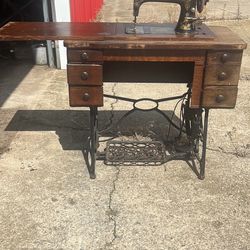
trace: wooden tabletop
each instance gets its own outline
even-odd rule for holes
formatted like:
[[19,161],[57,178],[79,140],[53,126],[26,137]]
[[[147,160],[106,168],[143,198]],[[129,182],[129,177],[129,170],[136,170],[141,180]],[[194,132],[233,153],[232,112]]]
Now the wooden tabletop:
[[148,26],[167,27],[170,32],[167,34],[126,34],[126,27],[132,24],[124,23],[103,23],[99,22],[85,23],[70,23],[61,22],[55,23],[33,22],[11,22],[0,28],[0,41],[15,41],[38,40],[64,40],[67,47],[84,47],[88,48],[129,49],[150,49],[154,48],[181,49],[246,49],[246,43],[230,30],[228,28],[219,26],[218,27],[212,26],[208,28],[204,25],[202,27],[205,31],[203,36],[202,33],[191,36],[175,34],[174,30],[175,24],[138,24],[141,25]]

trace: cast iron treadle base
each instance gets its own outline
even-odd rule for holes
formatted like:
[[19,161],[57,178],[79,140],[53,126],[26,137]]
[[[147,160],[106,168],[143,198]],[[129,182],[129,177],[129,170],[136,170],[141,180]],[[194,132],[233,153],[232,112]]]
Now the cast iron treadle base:
[[110,165],[154,165],[154,166],[163,164],[166,160],[166,152],[164,144],[158,141],[116,141],[114,140],[107,143],[105,164]]

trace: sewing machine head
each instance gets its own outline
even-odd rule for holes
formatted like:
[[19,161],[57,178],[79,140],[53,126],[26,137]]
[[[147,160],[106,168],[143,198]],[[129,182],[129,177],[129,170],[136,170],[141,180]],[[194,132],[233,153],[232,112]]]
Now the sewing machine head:
[[209,0],[134,0],[134,8],[133,6],[134,14],[134,22],[136,25],[136,19],[139,14],[139,11],[142,4],[148,2],[157,2],[174,3],[179,4],[181,8],[180,13],[179,19],[176,27],[175,30],[178,33],[192,33],[196,31],[196,26],[197,22],[201,22],[202,20],[203,19],[197,17],[196,15],[197,11],[200,13],[203,11],[204,7]]

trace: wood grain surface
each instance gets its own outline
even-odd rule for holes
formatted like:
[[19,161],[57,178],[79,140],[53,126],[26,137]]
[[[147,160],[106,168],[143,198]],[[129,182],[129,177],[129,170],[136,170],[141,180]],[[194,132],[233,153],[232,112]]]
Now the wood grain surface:
[[67,67],[67,71],[68,83],[69,85],[73,85],[98,86],[102,86],[103,82],[103,76],[102,78],[103,72],[102,65],[90,64],[82,64],[84,65],[78,64],[68,64]]
[[231,64],[237,64],[237,65],[241,64],[242,57],[243,53],[243,50],[236,50],[232,51],[228,50],[224,50],[220,51],[208,51],[207,58],[207,63],[208,65],[213,64],[222,64],[226,65]]
[[[8,41],[19,40],[65,40],[65,46],[73,48],[77,47],[88,48],[107,48],[114,49],[118,48],[135,49],[165,48],[172,49],[192,49],[196,50],[203,49],[225,49],[242,49],[246,48],[246,43],[226,27],[208,27],[214,35],[214,39],[202,39],[198,36],[191,36],[172,34],[161,34],[157,35],[153,34],[131,34],[129,35],[125,33],[126,25],[125,23],[65,23],[61,22],[55,23],[29,22],[12,22],[7,24],[0,29],[0,40]],[[160,24],[163,26],[169,24]]]
[[[126,82],[125,80],[137,82],[165,82],[173,76],[183,76],[175,81],[177,82],[183,80],[191,84],[192,88],[191,108],[197,108],[201,106],[211,108],[234,108],[237,96],[237,87],[243,50],[247,46],[245,42],[226,27],[217,26],[207,27],[203,25],[197,34],[191,35],[175,34],[174,29],[174,24],[139,24],[148,28],[152,27],[159,30],[167,27],[168,33],[140,34],[126,34],[126,28],[132,24],[124,23],[55,23],[13,22],[6,25],[0,29],[0,41],[27,40],[63,40],[68,52],[68,76],[69,84],[79,86],[70,86],[70,96],[71,106],[103,106],[103,99],[102,80]],[[96,67],[85,65],[93,62],[100,65]],[[131,70],[130,74],[121,74]],[[183,69],[177,68],[183,64]],[[99,70],[102,64],[104,69]],[[86,73],[88,77],[84,80]]]
[[221,65],[215,64],[210,64],[212,65],[207,65],[206,69],[204,82],[204,86],[211,85],[227,85],[229,86],[238,85],[239,78],[240,74],[240,65],[234,65],[230,64],[226,65],[222,64]]
[[97,62],[99,63],[103,61],[103,55],[102,51],[94,50],[88,50],[72,49],[68,49],[67,51],[67,55],[68,63],[82,63]]
[[[237,86],[209,86],[204,88],[203,93],[202,102],[201,106],[207,108],[234,108],[236,104],[237,94],[238,90]],[[223,97],[220,101],[219,97]]]
[[[103,106],[103,88],[101,87],[87,87],[73,86],[69,86],[69,94],[70,106],[75,107],[84,107],[95,106],[99,107]],[[83,98],[86,96],[87,96],[87,98]]]

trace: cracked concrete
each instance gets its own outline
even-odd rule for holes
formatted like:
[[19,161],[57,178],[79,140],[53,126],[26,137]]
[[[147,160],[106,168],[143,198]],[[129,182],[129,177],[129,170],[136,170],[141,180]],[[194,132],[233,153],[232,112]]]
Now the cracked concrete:
[[[115,104],[119,101],[116,99],[113,100],[113,101],[107,98],[105,99],[108,100],[109,100],[110,115],[109,120],[107,124],[102,130],[103,131],[109,129],[113,122],[114,116],[114,108]],[[111,91],[111,95],[117,96],[115,95],[117,95],[115,89],[117,85],[117,83],[113,83],[113,85]],[[105,93],[107,93],[106,88],[104,88]]]
[[[250,199],[249,195],[250,183],[250,116],[249,107],[250,52],[249,47],[244,54],[237,104],[234,110],[214,110],[210,111],[206,177],[205,181],[199,181],[192,170],[185,162],[173,161],[158,167],[122,166],[116,167],[106,166],[101,162],[97,161],[97,180],[90,180],[87,172],[82,153],[83,141],[88,134],[88,110],[69,108],[66,71],[54,70],[44,66],[34,66],[28,61],[0,60],[0,116],[0,249],[43,249],[130,250],[203,249],[248,249],[250,244]],[[225,25],[240,35],[246,42],[250,41],[249,1],[244,0],[234,1],[210,1],[206,11],[212,25]],[[105,85],[105,93],[137,98],[142,98],[149,92],[152,98],[159,98],[170,93],[182,93],[186,89],[184,85],[172,86],[164,86],[164,92],[161,84],[155,84],[153,88],[144,84],[139,85],[114,83]],[[99,18],[106,21],[132,21],[132,0],[106,0]],[[101,130],[105,128],[131,107],[132,104],[105,98],[105,106],[99,112]],[[177,10],[175,6],[157,4],[153,6],[149,4],[141,12],[140,21],[156,21],[160,22],[176,18]],[[163,137],[167,126],[159,115],[151,113],[147,115],[136,113],[133,117],[138,125],[160,133]],[[165,110],[173,109],[175,102],[160,105]],[[131,130],[133,122],[128,120],[124,129]],[[239,19],[225,21],[220,19]]]
[[109,217],[110,221],[112,221],[114,225],[113,230],[113,239],[108,243],[106,243],[105,248],[109,248],[111,247],[118,236],[117,235],[117,223],[116,221],[117,211],[116,211],[112,208],[112,204],[113,196],[116,190],[116,182],[118,181],[120,172],[120,169],[117,165],[116,168],[117,170],[115,178],[113,181],[113,188],[110,192],[109,197],[109,201],[108,205],[109,211],[107,213]]

